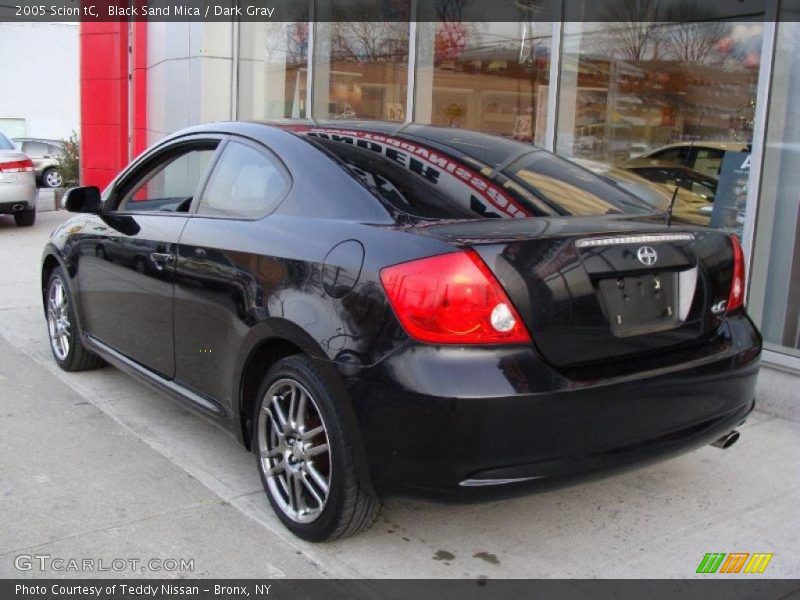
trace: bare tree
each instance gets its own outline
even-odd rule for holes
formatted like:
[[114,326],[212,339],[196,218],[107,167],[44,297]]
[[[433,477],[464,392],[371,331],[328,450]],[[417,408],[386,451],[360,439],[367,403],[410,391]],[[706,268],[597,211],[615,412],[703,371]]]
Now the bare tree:
[[662,40],[660,36],[661,32],[658,21],[662,20],[661,2],[657,0],[622,0],[610,6],[604,16],[609,28],[605,39],[605,52],[609,55],[616,55],[629,62],[637,62],[650,58],[655,59],[659,57]]
[[359,62],[389,62],[403,60],[407,55],[408,51],[409,35],[407,23],[391,22],[368,22],[351,21],[332,24],[331,39],[331,56],[333,60],[341,60]]
[[707,61],[720,41],[729,31],[730,25],[723,22],[707,20],[709,16],[707,11],[701,6],[686,1],[681,3],[665,11],[665,20],[672,22],[661,30],[665,48],[670,57],[681,62],[696,63],[702,63]]

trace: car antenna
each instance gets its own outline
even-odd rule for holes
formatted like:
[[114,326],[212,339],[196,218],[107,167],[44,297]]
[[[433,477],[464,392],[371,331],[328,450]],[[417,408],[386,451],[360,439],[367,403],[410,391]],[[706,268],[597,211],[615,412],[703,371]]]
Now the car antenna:
[[694,143],[699,133],[700,126],[701,126],[705,111],[703,110],[700,114],[696,129],[696,133],[691,140],[689,148],[683,162],[682,167],[685,167],[680,172],[669,204],[666,213],[666,226],[670,226],[671,219],[674,206],[680,186],[683,181],[684,169],[688,167],[688,162],[692,154]]

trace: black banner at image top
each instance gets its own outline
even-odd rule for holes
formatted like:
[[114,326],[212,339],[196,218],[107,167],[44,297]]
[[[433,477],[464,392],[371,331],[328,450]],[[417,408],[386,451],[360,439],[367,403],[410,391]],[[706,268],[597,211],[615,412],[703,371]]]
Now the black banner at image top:
[[751,578],[714,578],[683,580],[362,580],[213,580],[191,579],[155,580],[30,579],[24,580],[0,580],[0,597],[4,600],[80,600],[92,598],[102,600],[137,600],[150,598],[154,600],[237,600],[252,599],[275,600],[507,600],[543,598],[550,600],[611,600],[647,598],[651,600],[706,600],[750,598],[767,600],[800,597],[800,581]]
[[213,21],[338,22],[347,21],[370,22],[390,21],[520,22],[548,22],[557,21],[580,22],[670,22],[730,20],[749,21],[779,20],[794,21],[800,17],[800,0],[466,0],[3,0],[0,4],[0,21],[55,22],[98,22],[128,20],[167,21]]

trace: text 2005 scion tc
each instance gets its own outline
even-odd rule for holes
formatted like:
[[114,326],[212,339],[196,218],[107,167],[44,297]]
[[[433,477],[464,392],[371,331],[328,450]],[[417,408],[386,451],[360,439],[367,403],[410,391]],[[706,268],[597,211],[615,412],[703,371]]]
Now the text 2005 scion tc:
[[382,495],[407,494],[469,499],[529,489],[568,476],[593,472],[707,444],[730,445],[752,407],[762,340],[744,309],[744,261],[738,239],[722,232],[671,222],[614,184],[547,152],[512,140],[456,129],[362,122],[328,124],[292,121],[279,124],[227,123],[200,126],[177,133],[147,151],[100,193],[90,186],[69,191],[65,204],[77,215],[56,229],[44,253],[41,282],[53,355],[64,370],[84,370],[109,362],[223,423],[254,453],[270,503],[284,524],[302,539],[326,540],[364,530],[376,519]]

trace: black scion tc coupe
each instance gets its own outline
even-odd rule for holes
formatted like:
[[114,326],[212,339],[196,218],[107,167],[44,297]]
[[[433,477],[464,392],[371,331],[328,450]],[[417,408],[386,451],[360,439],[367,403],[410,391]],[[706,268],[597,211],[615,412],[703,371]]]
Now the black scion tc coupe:
[[529,489],[570,476],[594,473],[709,444],[728,446],[739,436],[734,430],[752,409],[762,339],[744,309],[744,260],[738,240],[726,233],[672,221],[616,185],[579,166],[529,145],[476,132],[411,124],[289,121],[272,124],[237,122],[196,126],[166,138],[138,158],[101,193],[94,186],[70,189],[64,203],[76,215],[58,227],[44,250],[41,281],[49,337],[56,362],[67,371],[86,370],[108,362],[222,423],[255,455],[267,496],[280,520],[299,537],[321,542],[368,528],[378,515],[381,495],[400,494],[472,499]]

